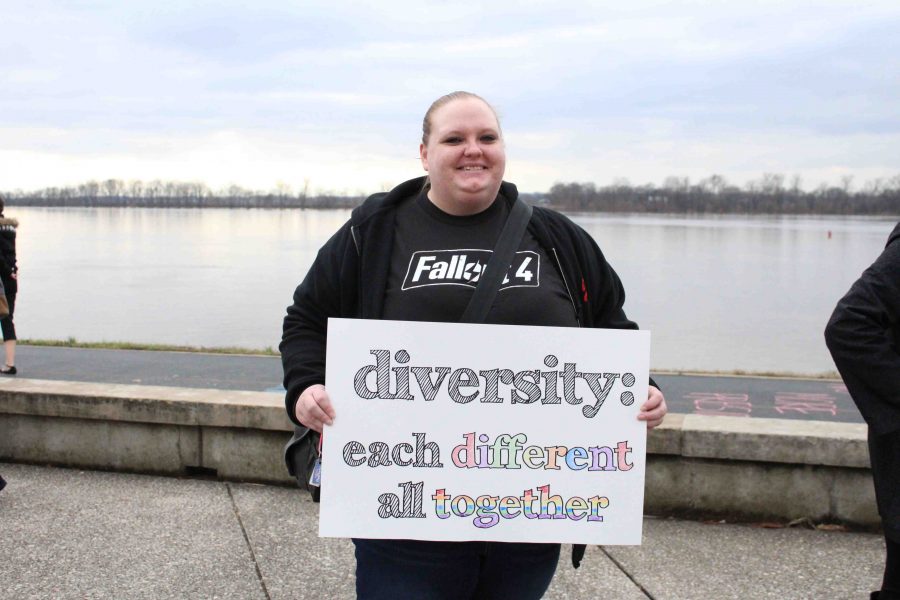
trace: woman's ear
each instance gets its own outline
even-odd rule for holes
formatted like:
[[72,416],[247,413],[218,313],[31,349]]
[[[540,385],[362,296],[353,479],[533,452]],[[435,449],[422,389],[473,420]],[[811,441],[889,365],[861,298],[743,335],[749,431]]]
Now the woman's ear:
[[428,171],[427,148],[425,144],[421,142],[420,147],[420,159],[422,163],[423,168],[426,172]]

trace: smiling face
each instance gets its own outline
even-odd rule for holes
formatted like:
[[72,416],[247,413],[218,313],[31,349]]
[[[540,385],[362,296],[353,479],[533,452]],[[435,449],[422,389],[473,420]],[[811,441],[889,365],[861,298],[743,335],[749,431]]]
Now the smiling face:
[[481,212],[490,206],[498,193],[505,169],[505,150],[498,122],[493,110],[481,99],[472,96],[452,100],[434,111],[430,119],[430,132],[426,141],[420,145],[420,155],[424,169],[428,172],[431,184],[428,197],[438,208],[451,215],[471,215]]

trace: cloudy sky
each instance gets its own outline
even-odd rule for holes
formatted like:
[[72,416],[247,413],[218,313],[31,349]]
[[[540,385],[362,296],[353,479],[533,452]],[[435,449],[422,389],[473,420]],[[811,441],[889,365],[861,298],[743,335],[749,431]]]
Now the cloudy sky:
[[108,178],[202,181],[214,188],[235,184],[265,191],[281,186],[348,193],[369,193],[422,174],[417,154],[423,113],[434,98],[458,88],[477,92],[494,104],[502,119],[508,154],[507,178],[526,191],[545,191],[556,181],[660,183],[669,175],[699,179],[718,173],[741,185],[768,172],[800,175],[807,189],[852,175],[857,185],[900,172],[900,1],[813,2],[532,2],[461,3],[428,0],[361,3],[336,0],[272,1],[0,0],[0,190],[34,189]]

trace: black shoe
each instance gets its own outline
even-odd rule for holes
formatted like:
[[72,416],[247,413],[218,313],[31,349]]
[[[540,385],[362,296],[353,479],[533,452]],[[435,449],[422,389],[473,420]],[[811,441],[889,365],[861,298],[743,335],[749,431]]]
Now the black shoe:
[[1,368],[0,369],[0,374],[5,375],[15,375],[17,374],[17,370],[15,366],[6,365],[5,367]]
[[5,488],[6,484],[6,481],[2,478],[4,477],[0,476],[0,491],[1,491]]

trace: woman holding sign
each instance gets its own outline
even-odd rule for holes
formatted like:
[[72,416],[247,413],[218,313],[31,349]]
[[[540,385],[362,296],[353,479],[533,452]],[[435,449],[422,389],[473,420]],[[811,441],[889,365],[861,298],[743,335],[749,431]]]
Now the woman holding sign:
[[[307,276],[295,291],[293,305],[287,309],[281,346],[287,411],[293,422],[319,432],[336,417],[324,383],[327,318],[334,317],[450,322],[460,321],[479,278],[517,198],[516,186],[504,181],[505,149],[497,114],[485,100],[468,92],[455,92],[437,99],[425,114],[419,157],[428,176],[405,182],[387,193],[370,197],[320,251]],[[624,288],[592,238],[567,218],[551,210],[534,207],[500,290],[502,301],[491,304],[484,322],[499,324],[638,329],[624,314]],[[355,539],[357,566],[357,593],[360,598],[540,598],[548,588],[558,562],[560,544],[481,542],[444,542]],[[660,391],[652,384],[638,416],[650,429],[661,423],[668,409]]]

